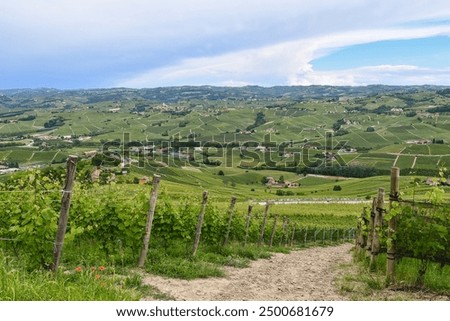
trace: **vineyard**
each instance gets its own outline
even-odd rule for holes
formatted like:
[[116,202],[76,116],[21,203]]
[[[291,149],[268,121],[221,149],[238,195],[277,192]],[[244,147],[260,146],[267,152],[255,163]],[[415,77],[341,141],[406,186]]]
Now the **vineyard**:
[[[374,197],[371,209],[365,208],[359,222],[356,243],[360,259],[368,262],[371,270],[386,270],[387,283],[395,283],[397,275],[396,271],[402,261],[407,261],[411,265],[415,265],[416,269],[412,273],[411,279],[416,286],[424,286],[427,272],[433,269],[441,275],[442,280],[449,278],[450,254],[450,212],[448,204],[443,203],[444,190],[438,186],[433,187],[427,194],[428,201],[403,200],[400,196],[399,185],[399,168],[393,167],[391,175],[391,188],[389,196],[389,208],[385,209],[385,190],[380,188],[377,197]],[[442,282],[444,292],[449,290],[448,282]],[[437,181],[443,181],[445,170],[441,170],[440,177]]]
[[[0,218],[0,238],[1,270],[7,277],[18,267],[27,273],[55,270],[60,277],[69,271],[83,271],[96,266],[106,266],[111,271],[136,267],[143,248],[149,248],[142,265],[147,272],[183,278],[192,278],[223,275],[219,266],[227,265],[241,267],[246,266],[250,260],[268,257],[272,251],[286,252],[290,249],[314,245],[327,245],[354,239],[356,215],[342,211],[339,215],[288,211],[281,206],[265,202],[263,206],[257,203],[241,202],[232,197],[226,207],[222,201],[216,201],[212,194],[205,200],[206,191],[199,196],[173,199],[164,187],[164,181],[156,196],[155,186],[105,184],[101,185],[83,182],[81,172],[71,190],[63,189],[65,176],[55,170],[32,170],[22,173],[18,173],[0,184],[1,213]],[[54,237],[60,234],[61,217],[68,195],[70,195],[70,211],[62,240]],[[0,295],[3,299],[16,298],[15,294],[7,295],[8,291],[0,288]],[[62,248],[62,257],[55,263],[55,252],[57,248]],[[151,222],[151,235],[147,234],[149,221],[147,216],[151,212],[153,216]],[[202,222],[199,231],[199,219],[202,215]],[[87,279],[98,276],[87,274]]]
[[[330,204],[300,204],[285,206],[268,201],[262,202],[241,201],[231,195],[228,203],[223,202],[223,194],[216,199],[205,190],[202,195],[174,198],[164,187],[164,181],[156,174],[151,185],[108,184],[102,185],[84,181],[82,168],[71,188],[67,187],[67,176],[56,170],[34,170],[16,174],[0,184],[1,213],[0,218],[0,251],[3,277],[13,274],[17,265],[30,276],[37,271],[51,271],[68,283],[66,272],[77,286],[101,277],[98,266],[110,273],[106,278],[111,281],[110,292],[104,294],[103,298],[116,299],[117,284],[139,287],[139,276],[133,274],[126,282],[115,279],[116,271],[128,271],[138,266],[150,273],[186,279],[224,275],[221,266],[245,267],[252,260],[269,257],[271,252],[286,252],[303,247],[327,245],[356,240],[364,260],[368,259],[372,268],[378,265],[405,257],[416,258],[420,263],[417,280],[423,280],[430,262],[439,262],[443,279],[447,278],[449,243],[448,207],[443,206],[439,187],[428,193],[431,203],[417,203],[400,206],[400,199],[392,196],[400,194],[391,191],[389,211],[384,209],[384,194],[380,192],[378,198],[374,199],[371,211],[364,210],[356,230],[357,217],[349,204],[333,204],[332,211],[328,209]],[[62,215],[66,206],[69,199],[67,223],[60,239]],[[0,299],[18,299],[6,289],[0,288]],[[62,248],[62,255],[55,261],[55,251]],[[136,293],[125,292],[128,299],[136,298]],[[387,270],[392,282],[396,278],[391,269]],[[80,271],[78,279],[72,276],[73,271]]]
[[[94,185],[88,186],[77,185],[74,189],[71,203],[70,216],[64,243],[64,263],[80,264],[72,260],[72,253],[76,253],[76,257],[89,257],[92,251],[113,262],[119,260],[132,264],[136,262],[142,243],[149,203],[148,191],[144,188],[125,188],[119,185],[98,186]],[[0,185],[0,200],[2,207],[0,230],[2,249],[7,253],[25,258],[31,268],[48,267],[52,261],[52,251],[61,203],[61,180],[46,176],[37,171],[33,171],[20,178]],[[210,246],[222,244],[226,235],[233,242],[256,244],[260,242],[272,246],[282,246],[305,245],[313,242],[322,244],[350,239],[354,238],[354,215],[335,216],[331,214],[313,215],[282,215],[270,214],[270,204],[248,213],[235,213],[230,222],[229,211],[220,210],[213,200],[206,205],[201,233],[201,243]],[[200,194],[198,199],[185,199],[174,202],[163,189],[158,197],[152,229],[152,242],[168,247],[171,243],[178,242],[188,245],[193,242],[198,218],[201,208]]]

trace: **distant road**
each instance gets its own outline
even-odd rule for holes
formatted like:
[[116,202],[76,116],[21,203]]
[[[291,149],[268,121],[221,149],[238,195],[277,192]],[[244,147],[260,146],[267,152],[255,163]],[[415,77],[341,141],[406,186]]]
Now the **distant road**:
[[[269,203],[277,205],[279,204],[283,205],[292,204],[360,204],[371,203],[371,200],[353,199],[312,199],[314,200],[308,199],[303,200],[301,199],[294,199],[290,200],[269,200]],[[261,205],[265,205],[267,201],[262,201],[264,202],[258,202],[257,204]]]

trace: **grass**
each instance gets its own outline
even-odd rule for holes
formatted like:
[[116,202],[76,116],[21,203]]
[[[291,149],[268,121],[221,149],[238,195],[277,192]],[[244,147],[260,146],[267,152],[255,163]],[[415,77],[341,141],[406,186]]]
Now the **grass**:
[[98,268],[93,271],[88,267],[80,267],[76,270],[66,270],[62,269],[55,274],[48,271],[40,270],[29,272],[20,268],[20,262],[11,261],[2,256],[0,258],[0,301],[111,301],[124,300],[129,301],[138,300],[142,295],[139,288],[141,286],[137,280],[132,280],[133,277],[123,277],[114,273],[114,268],[108,267],[101,272]]
[[248,266],[251,260],[255,260],[263,258],[270,258],[272,251],[282,251],[286,252],[287,248],[274,248],[270,249],[253,245],[243,246],[237,243],[232,243],[226,246],[217,246],[208,245],[200,246],[196,256],[192,257],[191,252],[191,248],[180,242],[174,241],[164,246],[161,244],[156,244],[149,252],[148,259],[145,266],[145,271],[150,273],[174,278],[187,279],[192,279],[212,277],[223,277],[224,273],[223,266],[230,266],[238,268],[243,268]]
[[414,300],[427,298],[440,297],[444,298],[450,296],[450,266],[446,266],[442,267],[438,264],[430,262],[422,285],[417,284],[420,265],[420,260],[409,258],[403,258],[397,262],[395,283],[388,286],[386,275],[386,254],[381,254],[377,257],[372,266],[369,266],[369,259],[365,252],[354,253],[354,261],[358,264],[353,265],[342,266],[342,268],[351,272],[346,273],[339,281],[340,290],[355,300],[365,300],[369,299],[378,300]]
[[[432,263],[427,266],[427,271],[424,278],[424,282],[423,286],[429,289],[446,295],[450,295],[450,266],[448,265],[442,267],[438,264]],[[416,259],[407,258],[403,258],[397,266],[396,271],[397,278],[401,284],[412,286],[417,286],[417,277],[420,266],[420,261]]]

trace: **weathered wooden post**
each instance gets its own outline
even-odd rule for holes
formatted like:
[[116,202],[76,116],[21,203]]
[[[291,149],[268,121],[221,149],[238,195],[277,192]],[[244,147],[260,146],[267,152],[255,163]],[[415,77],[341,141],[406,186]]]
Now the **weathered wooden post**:
[[152,226],[156,205],[160,180],[160,176],[155,174],[153,177],[153,185],[150,197],[150,204],[148,213],[147,218],[145,230],[143,242],[143,247],[142,247],[138,263],[138,267],[143,267],[147,256],[151,234]]
[[372,205],[370,215],[368,230],[368,237],[367,244],[366,248],[370,255],[371,252],[373,239],[374,229],[374,225],[376,213],[377,202],[377,198],[375,196],[372,201]]
[[[396,228],[396,217],[392,217],[388,222],[388,238],[392,241],[388,244],[387,253],[387,273],[388,283],[395,282],[395,259],[396,251],[395,242],[392,238],[395,232]],[[391,179],[389,200],[390,202],[390,211],[394,207],[393,203],[399,201],[399,189],[400,169],[397,167],[393,167],[391,170]]]
[[201,210],[199,214],[196,230],[193,248],[192,252],[192,256],[195,256],[199,245],[200,238],[203,221],[206,208],[206,206],[208,198],[208,191],[204,191],[202,195],[202,206]]
[[283,245],[283,241],[285,241],[285,246],[287,242],[287,223],[288,225],[287,217],[285,216],[283,216],[282,229],[282,235],[279,244],[279,246],[281,246]]
[[246,219],[245,228],[244,245],[246,245],[248,237],[249,231],[250,222],[252,210],[253,210],[253,206],[251,205],[249,205]]
[[[356,244],[359,251],[363,250],[366,246],[367,236],[364,236],[363,229],[365,227],[367,227],[369,221],[367,220],[366,215],[367,207],[364,207],[361,215],[361,219],[358,223],[357,230]],[[348,238],[349,240],[349,235]]]
[[263,244],[264,238],[265,227],[270,205],[269,201],[267,201],[265,207],[262,224],[261,225],[260,233],[259,238],[258,245],[259,245]]
[[275,215],[272,228],[270,239],[269,247],[272,247],[273,246],[273,242],[276,230],[277,218],[279,216]]
[[78,158],[77,156],[69,156],[67,160],[65,183],[62,192],[61,206],[59,219],[58,222],[58,228],[55,240],[53,251],[53,262],[50,269],[54,272],[56,272],[58,268],[62,252],[65,235],[67,227],[71,201],[73,185],[75,177],[76,170],[76,166]]
[[383,214],[384,210],[384,201],[385,191],[383,188],[379,188],[377,200],[376,215],[375,214],[374,229],[372,243],[370,266],[374,268],[375,260],[379,254],[380,248],[380,239],[379,234],[382,227]]
[[292,233],[290,241],[290,247],[292,247],[294,242],[296,229],[296,224],[293,225]]
[[234,212],[234,208],[236,203],[236,197],[234,196],[232,196],[229,209],[229,213],[227,228],[225,237],[223,242],[223,246],[226,246],[228,242],[231,229],[232,220]]

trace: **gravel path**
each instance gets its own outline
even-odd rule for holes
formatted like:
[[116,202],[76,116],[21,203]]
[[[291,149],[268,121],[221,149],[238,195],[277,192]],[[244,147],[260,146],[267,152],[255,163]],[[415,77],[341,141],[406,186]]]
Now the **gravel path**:
[[281,301],[319,300],[323,301],[346,300],[347,298],[339,294],[335,285],[335,280],[344,273],[339,268],[339,264],[351,262],[350,250],[353,245],[348,243],[337,246],[310,248],[297,251],[293,251],[289,254],[276,253],[269,259],[255,261],[247,268],[242,269],[227,267],[225,278],[214,278],[190,280],[171,279],[157,276],[145,276],[144,283],[158,288],[161,292],[169,295],[177,300],[197,301],[208,300],[228,301],[240,300],[262,301],[266,300]]

